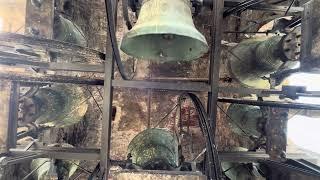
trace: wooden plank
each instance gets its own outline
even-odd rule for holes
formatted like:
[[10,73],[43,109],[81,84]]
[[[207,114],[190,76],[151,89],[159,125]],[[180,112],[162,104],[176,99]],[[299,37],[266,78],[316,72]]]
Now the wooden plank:
[[6,149],[7,133],[8,122],[9,116],[9,105],[10,97],[11,85],[10,81],[2,80],[0,82],[0,103],[1,101],[0,110],[0,129],[1,127],[0,134],[0,153],[4,153]]

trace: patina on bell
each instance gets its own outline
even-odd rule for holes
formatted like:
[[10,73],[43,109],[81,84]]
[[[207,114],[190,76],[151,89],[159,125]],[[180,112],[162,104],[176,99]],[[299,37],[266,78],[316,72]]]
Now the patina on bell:
[[138,135],[133,138],[128,147],[128,152],[132,159],[132,163],[140,167],[145,170],[170,170],[176,168],[178,165],[178,160],[179,156],[178,151],[178,139],[170,132],[166,130],[160,129],[148,129],[138,134]]
[[230,121],[231,129],[234,133],[239,134],[237,135],[245,136],[249,135],[255,137],[260,137],[264,132],[264,128],[266,121],[266,120],[263,115],[263,112],[260,107],[256,106],[247,105],[241,104],[231,104],[228,108],[227,112],[228,118],[229,116],[232,121]]
[[177,61],[182,60],[186,61],[196,59],[200,57],[209,50],[205,37],[195,28],[192,18],[190,0],[144,0],[137,22],[131,31],[130,31],[123,37],[121,45],[121,50],[131,56],[138,58],[151,60],[172,61]]

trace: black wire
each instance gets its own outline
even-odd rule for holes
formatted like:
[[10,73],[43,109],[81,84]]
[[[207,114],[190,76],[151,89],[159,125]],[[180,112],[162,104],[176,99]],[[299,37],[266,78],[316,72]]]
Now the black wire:
[[238,165],[235,165],[230,167],[224,171],[222,172],[225,173],[232,169],[237,168],[242,166],[242,164]]
[[123,17],[126,23],[126,25],[129,31],[130,30],[132,29],[132,24],[131,24],[128,12],[128,0],[122,0],[122,7]]
[[19,100],[21,100],[25,97],[30,98],[35,95],[38,91],[40,87],[38,86],[40,85],[36,85],[36,86],[31,87],[25,94],[20,97],[19,96]]
[[[189,96],[193,103],[196,108],[199,115],[199,121],[200,127],[202,131],[205,138],[206,138],[208,155],[209,155],[209,165],[211,165],[210,161],[211,162],[214,163],[213,166],[214,167],[209,167],[209,172],[210,178],[218,179],[220,178],[222,174],[221,169],[221,165],[218,157],[218,153],[216,148],[215,146],[214,139],[209,135],[212,133],[210,125],[208,123],[207,114],[202,103],[198,97],[195,94],[191,93],[187,93],[188,97]],[[213,168],[214,172],[214,173],[211,172]]]
[[270,2],[272,4],[279,4],[288,0],[278,0],[280,1]]
[[22,180],[26,180],[35,172],[46,163],[51,161],[46,160],[48,161],[44,161],[43,163],[38,166],[23,178]]
[[177,103],[163,118],[161,118],[161,120],[153,127],[156,128],[171,114],[177,107],[178,107],[179,103]]
[[241,6],[246,5],[251,2],[253,2],[256,0],[246,0],[246,1],[238,3],[237,6],[229,8],[230,9],[225,10],[223,16],[225,17],[230,15],[240,7],[243,7]]
[[[128,76],[126,75],[124,67],[121,60],[120,54],[116,37],[116,31],[115,33],[116,28],[114,14],[116,13],[113,11],[113,7],[112,0],[105,0],[106,11],[107,17],[107,23],[109,35],[110,41],[111,39],[111,44],[113,52],[114,58],[117,64],[121,77],[125,80],[129,80]],[[115,12],[117,8],[118,7],[115,7]]]
[[88,180],[94,180],[98,175],[100,171],[100,163],[98,163],[94,170],[90,175],[88,178]]
[[220,110],[235,124],[244,134],[250,138],[252,136],[246,132],[246,131],[242,129],[240,125],[229,116],[219,105],[217,105]]
[[87,85],[86,89],[89,93],[91,97],[92,97],[100,112],[102,115],[103,112],[99,104],[94,96],[92,92]]
[[265,1],[266,0],[256,0],[256,1],[239,9],[235,12],[240,12],[244,11],[248,8],[254,5],[259,4]]
[[257,4],[264,2],[264,0],[246,0],[246,1],[238,3],[237,6],[230,8],[225,11],[224,10],[223,17],[226,17],[234,13],[240,12],[245,10],[250,7]]
[[300,17],[296,17],[298,18],[295,18],[291,20],[289,25],[286,27],[290,28],[294,28],[298,26],[302,26],[301,25],[302,18]]
[[[78,167],[84,172],[88,174],[92,174],[92,172],[88,170],[85,168],[84,168],[78,164],[72,161],[68,161],[71,163],[77,166]],[[67,169],[66,168],[66,170],[67,170]]]
[[292,0],[290,4],[285,13],[285,15],[286,17],[288,13],[291,8],[295,2],[295,0]]
[[[209,133],[206,125],[206,121],[203,120],[205,116],[204,116],[200,106],[197,101],[196,98],[196,96],[190,93],[188,95],[192,101],[196,108],[199,116],[199,120],[200,128],[206,140],[206,144],[207,148],[206,147],[209,157],[209,162],[214,162],[213,147],[212,148],[211,138],[209,138]],[[209,165],[209,170],[208,168],[209,173],[209,177],[216,177],[217,175],[215,171],[213,175],[212,169],[215,169],[210,167],[212,166]]]

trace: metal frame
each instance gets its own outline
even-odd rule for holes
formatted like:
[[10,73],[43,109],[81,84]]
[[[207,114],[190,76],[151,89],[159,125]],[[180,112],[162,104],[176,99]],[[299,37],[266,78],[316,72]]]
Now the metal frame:
[[16,148],[17,134],[18,107],[19,94],[20,84],[17,82],[13,82],[11,86],[10,98],[9,109],[9,118],[7,134],[7,146],[6,146],[8,150],[11,148]]
[[[107,179],[109,167],[115,162],[110,159],[111,122],[113,94],[113,88],[118,87],[148,89],[156,89],[174,91],[183,91],[208,92],[208,115],[211,126],[213,130],[212,137],[214,137],[217,113],[217,102],[240,103],[264,106],[279,106],[289,108],[307,108],[320,109],[319,105],[309,105],[293,103],[286,103],[284,106],[282,102],[265,102],[236,99],[218,98],[219,92],[224,92],[246,94],[256,94],[259,96],[267,96],[272,94],[281,95],[286,93],[282,91],[257,89],[241,88],[219,87],[219,75],[221,46],[222,30],[221,25],[223,8],[224,8],[223,0],[214,1],[212,5],[214,11],[212,33],[214,35],[212,40],[213,44],[211,54],[209,82],[179,81],[136,81],[114,80],[114,62],[111,56],[112,51],[109,47],[106,54],[97,51],[66,43],[40,38],[30,38],[25,36],[12,34],[0,34],[0,41],[22,44],[27,43],[42,48],[65,54],[81,56],[102,60],[104,60],[104,66],[98,65],[77,64],[63,63],[49,63],[37,62],[32,59],[15,58],[7,59],[0,56],[0,63],[5,64],[15,64],[26,65],[51,70],[58,70],[88,72],[104,73],[104,79],[86,79],[77,77],[48,75],[44,75],[43,77],[25,76],[14,74],[6,74],[0,73],[0,79],[7,79],[13,82],[12,92],[10,100],[10,118],[8,130],[8,153],[9,157],[18,157],[18,159],[3,161],[1,162],[5,164],[16,163],[37,157],[47,157],[65,159],[100,160],[100,165],[102,170],[100,174],[100,179]],[[50,83],[68,83],[104,86],[103,115],[102,124],[102,132],[101,149],[86,149],[42,148],[36,147],[31,150],[27,150],[15,149],[16,142],[17,107],[19,92],[19,84],[24,85],[37,84],[39,83],[43,84]],[[239,153],[241,152],[230,153],[220,152],[219,156],[221,160],[244,162],[249,162],[268,159],[269,155],[262,153]],[[278,11],[284,11],[284,8],[279,6],[269,6],[261,5],[252,9]],[[313,95],[319,97],[320,92],[304,92],[307,96]],[[292,8],[291,11],[296,12],[301,12],[302,8]],[[229,5],[235,2],[228,0],[225,5]],[[304,155],[296,156],[292,155],[291,158],[300,158]],[[305,41],[303,47],[309,47]],[[290,154],[286,157],[290,158]]]
[[[23,157],[27,158],[33,156],[37,156],[53,158],[61,159],[76,160],[100,160],[101,149],[92,149],[58,148],[35,147],[30,149],[31,150],[26,151],[22,149],[10,149],[11,154],[19,158],[14,158],[6,160],[3,160],[0,164],[15,164],[21,162],[19,157]],[[226,152],[220,151],[219,156],[220,160],[228,162],[256,162],[260,160],[266,160],[270,159],[270,156],[264,152]],[[306,156],[305,154],[293,153],[287,154],[287,158],[292,159],[300,159]],[[113,164],[122,162],[124,165],[127,161],[119,161],[108,159],[109,163],[113,165]]]

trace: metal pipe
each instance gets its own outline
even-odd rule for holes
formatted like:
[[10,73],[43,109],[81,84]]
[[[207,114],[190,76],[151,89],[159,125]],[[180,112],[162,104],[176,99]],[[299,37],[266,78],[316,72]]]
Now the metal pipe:
[[[37,149],[25,151],[22,149],[11,149],[10,151],[12,156],[31,155],[42,153],[44,158],[45,157],[57,159],[76,160],[98,160],[101,149],[89,149],[59,148],[41,148]],[[231,152],[219,151],[218,153],[221,161],[228,162],[256,162],[259,160],[265,160],[270,158],[270,156],[264,152]],[[308,159],[307,154],[295,153],[287,153],[286,156],[289,159]],[[114,160],[110,159],[110,163],[115,166],[121,165],[125,165],[128,161]]]
[[[122,66],[120,61],[121,59],[117,53],[119,53],[114,45],[117,43],[113,42],[114,38],[115,32],[115,14],[117,6],[117,1],[113,0],[105,0],[105,5],[107,16],[108,36],[113,38],[107,38],[107,44],[110,45],[106,47],[106,53],[112,55],[110,62],[106,59],[104,67],[105,68],[104,81],[103,109],[102,120],[102,132],[103,136],[101,138],[101,149],[99,157],[100,161],[100,168],[99,179],[108,179],[109,174],[109,170],[111,166],[110,161],[110,154],[111,132],[112,111],[113,93],[113,88],[112,81],[114,77],[114,60],[117,59],[119,70]],[[123,78],[126,74],[122,74]]]
[[246,104],[256,106],[262,106],[273,107],[282,108],[297,109],[301,109],[316,110],[320,110],[320,105],[307,104],[299,103],[291,103],[283,102],[269,101],[265,101],[247,100],[238,99],[226,98],[219,98],[219,102],[229,103],[242,104]]
[[[288,8],[287,6],[283,6],[266,4],[257,4],[249,7],[248,8],[248,9],[253,10],[269,11],[274,12],[281,12],[285,13],[286,12]],[[233,7],[237,6],[238,3],[243,2],[239,0],[225,0],[225,7]],[[214,1],[210,0],[197,0],[204,6],[212,9]],[[303,8],[301,7],[291,7],[288,13],[298,13],[303,11]]]
[[26,75],[21,74],[5,73],[0,73],[0,79],[4,79],[22,83],[27,84],[36,84],[43,83],[47,84],[54,83],[65,83],[76,84],[95,85],[102,85],[104,84],[104,80],[102,79],[92,79],[77,77],[68,76],[54,75],[50,75],[36,76],[28,74]]
[[[211,40],[210,63],[210,71],[209,80],[211,92],[208,93],[208,107],[207,107],[209,127],[209,131],[213,131],[207,135],[211,136],[212,142],[208,143],[214,143],[210,146],[215,146],[215,134],[216,130],[217,110],[217,105],[219,89],[219,75],[220,71],[221,51],[222,29],[223,14],[224,6],[224,0],[213,1],[213,20],[211,28]],[[212,159],[210,159],[211,156],[207,150],[209,159],[208,164],[208,168],[213,170],[213,174],[210,174],[211,171],[209,171],[209,178],[214,179],[220,179],[221,175],[221,166],[218,155],[217,157],[215,152],[214,154],[213,152]]]
[[17,137],[17,132],[18,116],[19,96],[20,88],[20,84],[17,82],[13,82],[11,88],[10,98],[9,111],[9,118],[7,134],[7,150],[11,149],[9,148],[14,148],[16,147]]

